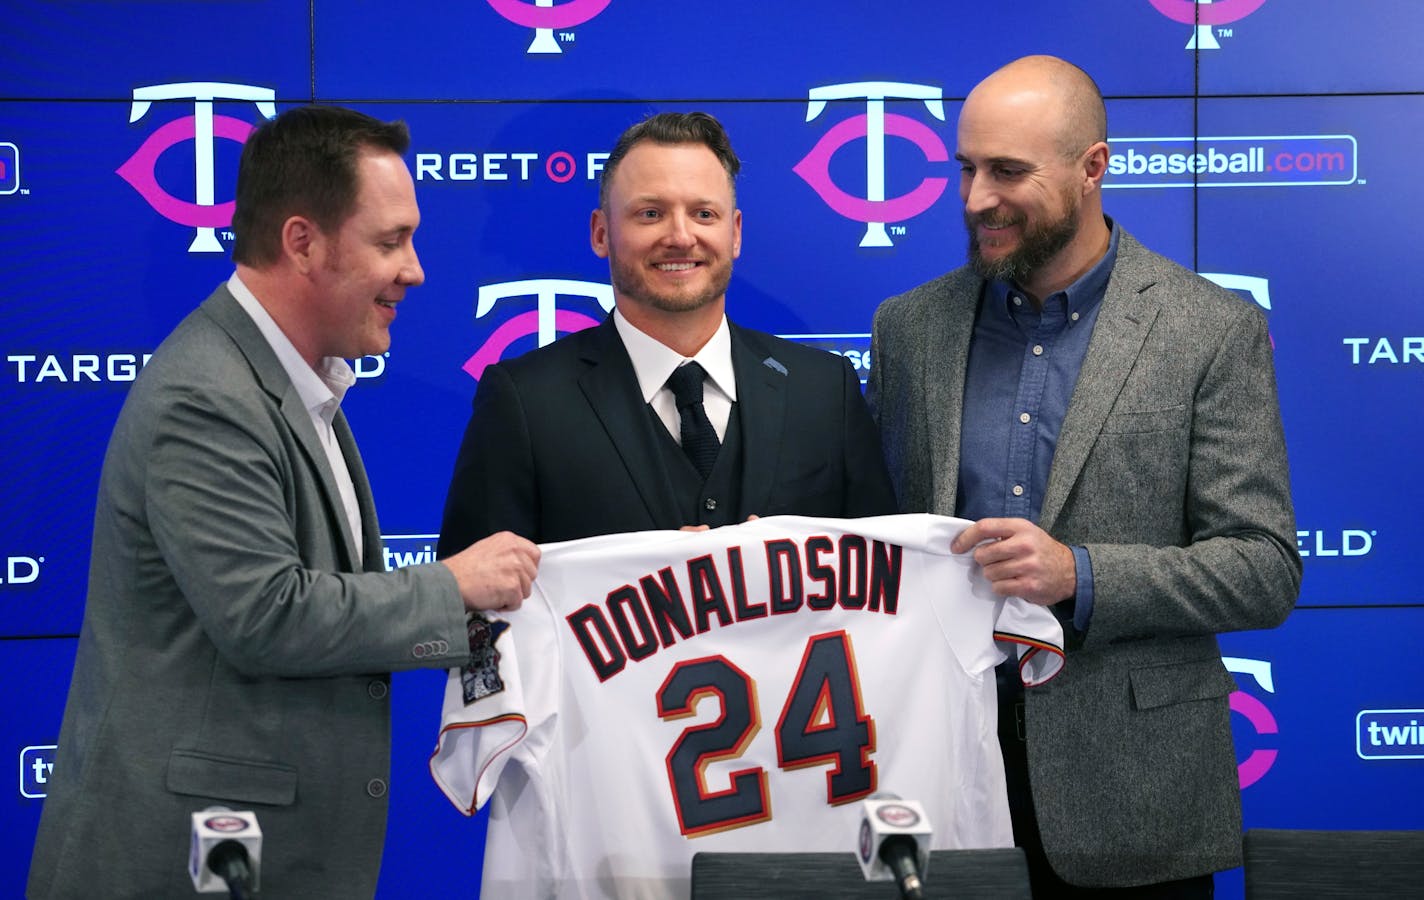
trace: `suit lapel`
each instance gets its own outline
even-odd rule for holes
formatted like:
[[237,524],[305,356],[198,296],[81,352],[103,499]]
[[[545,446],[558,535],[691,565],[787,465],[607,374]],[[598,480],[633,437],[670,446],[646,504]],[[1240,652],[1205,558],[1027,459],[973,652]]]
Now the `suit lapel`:
[[1140,353],[1159,310],[1156,302],[1144,296],[1155,280],[1137,264],[1145,251],[1125,232],[1120,236],[1118,256],[1057,442],[1039,520],[1040,527],[1050,532]]
[[961,441],[961,415],[970,342],[983,281],[968,272],[948,285],[943,301],[944,313],[934,312],[923,326],[926,356],[923,389],[927,402],[930,470],[928,474],[933,512],[950,516],[956,512],[957,482]]
[[685,524],[678,513],[657,446],[652,418],[643,399],[632,363],[617,333],[613,319],[610,315],[597,329],[590,331],[588,342],[581,355],[588,369],[579,379],[580,389],[602,424],[609,440],[623,462],[630,478],[656,526],[660,528],[678,528]]
[[[344,568],[356,571],[356,546],[331,469],[308,411],[302,403],[285,370],[257,326],[223,285],[204,304],[204,308],[217,324],[227,332],[246,358],[259,384],[276,402],[285,420],[307,457],[307,462],[317,475],[328,519],[343,537],[342,546],[345,553]],[[358,454],[347,453],[346,458],[362,504],[363,521],[375,522],[373,504],[370,518],[366,519],[366,505],[370,492]],[[351,433],[344,426],[344,417],[338,415],[349,442]]]
[[[363,569],[367,571],[384,571],[383,549],[373,493],[353,434],[343,411],[339,410],[332,424],[338,443],[352,480],[360,514],[363,533],[360,537],[362,548]],[[341,519],[346,522],[344,514]]]
[[759,342],[755,343],[747,333],[729,322],[733,368],[737,385],[737,403],[742,433],[743,466],[742,473],[741,510],[745,513],[754,513],[767,508],[784,441],[787,381],[792,376],[781,362],[770,356]]
[[[311,419],[310,413],[302,403],[295,389],[288,382],[279,400],[283,417],[296,436],[319,480],[328,518],[343,537],[342,545],[345,553],[344,566],[351,571],[358,571],[356,546],[331,467]],[[354,481],[360,461],[351,473]],[[351,469],[351,456],[345,457]],[[365,480],[362,471],[361,482]]]

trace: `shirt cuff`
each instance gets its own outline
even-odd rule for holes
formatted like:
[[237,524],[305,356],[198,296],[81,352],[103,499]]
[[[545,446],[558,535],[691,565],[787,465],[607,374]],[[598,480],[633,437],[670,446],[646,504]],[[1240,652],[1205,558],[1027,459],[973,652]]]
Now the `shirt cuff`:
[[1094,582],[1090,555],[1085,547],[1073,546],[1070,549],[1075,559],[1076,575],[1076,601],[1073,616],[1073,626],[1080,632],[1086,631],[1091,620],[1094,601]]

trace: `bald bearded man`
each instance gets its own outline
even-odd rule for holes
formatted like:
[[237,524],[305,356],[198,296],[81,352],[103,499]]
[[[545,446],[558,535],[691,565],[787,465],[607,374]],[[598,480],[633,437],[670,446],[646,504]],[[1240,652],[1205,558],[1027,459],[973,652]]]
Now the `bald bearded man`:
[[1261,310],[1146,248],[1103,212],[1101,191],[1110,153],[1102,95],[1086,72],[1060,59],[1035,55],[1014,61],[976,85],[961,108],[957,138],[970,264],[883,303],[875,317],[869,394],[902,508],[974,519],[951,549],[972,554],[998,592],[1048,606],[1063,623],[1070,645],[1064,672],[1053,684],[1023,693],[1016,678],[1000,678],[1000,741],[1005,757],[1016,841],[1028,854],[1035,897],[1211,897],[1214,871],[1240,865],[1240,801],[1227,698],[1235,684],[1221,663],[1217,633],[1277,626],[1294,607],[1301,571],[1269,338]]

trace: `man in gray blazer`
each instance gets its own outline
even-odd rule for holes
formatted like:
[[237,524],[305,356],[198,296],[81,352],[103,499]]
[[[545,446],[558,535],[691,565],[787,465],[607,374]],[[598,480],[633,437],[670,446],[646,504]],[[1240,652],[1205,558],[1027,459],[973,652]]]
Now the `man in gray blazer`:
[[128,395],[107,449],[97,504],[87,603],[52,783],[34,851],[28,889],[30,897],[185,897],[193,892],[186,869],[191,813],[216,805],[255,812],[264,833],[261,894],[270,898],[370,897],[375,890],[385,830],[389,757],[389,671],[416,667],[452,667],[469,659],[466,609],[515,608],[529,593],[539,549],[505,532],[444,561],[386,573],[372,494],[339,400],[355,379],[344,359],[386,351],[398,303],[424,277],[411,242],[419,217],[412,181],[402,159],[410,138],[403,123],[384,123],[350,110],[314,107],[289,110],[255,130],[241,153],[234,220],[236,273],[164,340]]
[[1102,213],[1101,186],[1109,156],[1103,100],[1086,72],[1052,57],[1026,57],[995,72],[970,92],[959,117],[957,154],[972,263],[883,303],[875,316],[870,394],[902,510],[961,515],[975,522],[953,542],[954,552],[971,552],[998,592],[1052,607],[1070,638],[1065,672],[1045,687],[1014,695],[1002,677],[1000,738],[1008,771],[1016,840],[1028,852],[1035,896],[1209,897],[1213,872],[1240,864],[1240,800],[1227,697],[1235,685],[1221,663],[1216,633],[1277,626],[1293,608],[1301,574],[1269,338],[1261,311],[1144,247]]

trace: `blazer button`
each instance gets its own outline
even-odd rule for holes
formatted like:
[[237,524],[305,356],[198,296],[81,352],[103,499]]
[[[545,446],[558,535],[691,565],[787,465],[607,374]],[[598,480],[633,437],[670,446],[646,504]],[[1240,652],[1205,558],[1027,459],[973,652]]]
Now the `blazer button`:
[[704,500],[704,508],[708,511],[715,511],[717,507],[717,502],[715,498],[709,497]]
[[387,791],[387,786],[383,779],[375,778],[367,782],[366,791],[370,797],[377,799],[384,797]]
[[450,648],[449,643],[442,639],[427,641],[412,646],[412,654],[414,658],[419,659],[436,656],[442,656],[448,653]]
[[388,693],[388,687],[384,681],[379,680],[375,680],[368,683],[368,695],[375,700],[380,700],[385,698]]

